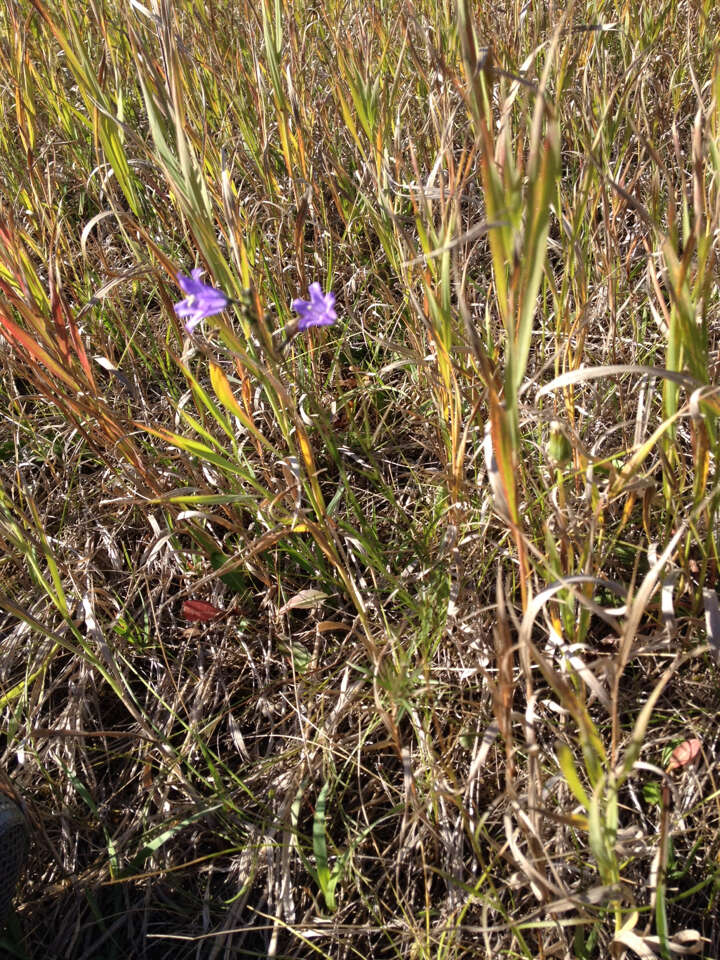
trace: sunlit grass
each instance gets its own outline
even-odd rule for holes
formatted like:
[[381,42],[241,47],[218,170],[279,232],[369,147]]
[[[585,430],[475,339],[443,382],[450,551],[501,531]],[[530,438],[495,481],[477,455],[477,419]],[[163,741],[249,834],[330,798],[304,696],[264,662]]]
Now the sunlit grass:
[[[593,2],[550,13],[547,3],[221,3],[75,4],[14,0],[0,12],[2,206],[0,216],[0,605],[3,789],[24,805],[34,844],[2,950],[15,957],[565,957],[592,958],[720,952],[717,771],[718,531],[718,230],[720,226],[720,18],[714,4]],[[172,306],[184,298],[175,278],[196,268],[231,301],[188,334]],[[336,296],[337,323],[298,331],[291,304],[316,283]],[[692,762],[668,772],[673,747],[696,738],[703,746]]]

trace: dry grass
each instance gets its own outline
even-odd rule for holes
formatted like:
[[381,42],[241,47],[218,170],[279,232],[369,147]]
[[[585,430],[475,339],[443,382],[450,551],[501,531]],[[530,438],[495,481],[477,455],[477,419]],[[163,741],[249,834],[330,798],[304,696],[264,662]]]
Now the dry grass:
[[[718,239],[720,227],[720,17],[713,2],[577,2],[564,12],[545,2],[270,3],[150,0],[146,3],[7,1],[0,15],[0,377],[0,705],[3,717],[1,788],[21,803],[33,830],[31,858],[1,949],[7,957],[89,960],[124,958],[568,958],[720,956],[718,497]],[[188,338],[174,315],[175,273],[198,265],[239,304]],[[337,293],[339,323],[279,346],[292,302],[314,279]],[[694,738],[702,745],[694,762],[670,770],[673,747]],[[221,616],[198,622],[188,601],[212,603]]]

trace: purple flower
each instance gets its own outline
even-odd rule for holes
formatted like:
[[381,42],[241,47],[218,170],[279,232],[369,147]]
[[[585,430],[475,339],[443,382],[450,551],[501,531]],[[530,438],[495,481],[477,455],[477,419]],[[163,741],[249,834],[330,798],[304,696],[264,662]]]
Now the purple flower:
[[208,284],[203,283],[200,279],[204,271],[198,268],[192,270],[190,277],[177,273],[177,280],[182,290],[186,295],[185,299],[174,305],[174,309],[177,315],[182,318],[189,318],[184,327],[190,335],[198,323],[204,319],[220,312],[227,307],[231,300],[226,294]]
[[335,295],[331,292],[324,294],[319,283],[315,282],[309,286],[310,300],[296,299],[292,301],[292,308],[299,316],[297,323],[297,330],[302,331],[313,326],[326,326],[331,325],[338,319],[334,308],[335,302]]

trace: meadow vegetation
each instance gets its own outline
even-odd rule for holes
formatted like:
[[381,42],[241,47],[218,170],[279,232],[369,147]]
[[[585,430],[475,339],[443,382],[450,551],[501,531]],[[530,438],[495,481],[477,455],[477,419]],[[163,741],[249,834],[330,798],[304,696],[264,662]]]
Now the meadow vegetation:
[[[299,958],[415,959],[720,957],[720,604],[718,597],[720,250],[720,10],[714,0],[489,0],[87,0],[5,0],[0,13],[0,790],[19,801],[31,827],[31,855],[1,956],[48,960]],[[175,313],[178,274],[196,269],[234,301],[188,334]],[[334,325],[295,331],[291,304],[316,282],[336,296]]]

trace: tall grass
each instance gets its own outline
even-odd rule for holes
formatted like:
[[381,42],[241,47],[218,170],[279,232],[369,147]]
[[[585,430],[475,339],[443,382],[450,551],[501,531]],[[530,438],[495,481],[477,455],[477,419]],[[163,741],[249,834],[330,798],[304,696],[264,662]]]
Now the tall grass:
[[[0,464],[2,789],[23,805],[34,843],[2,949],[9,958],[358,957],[389,958],[718,956],[718,759],[718,233],[720,229],[720,18],[713,2],[516,2],[228,3],[8,0],[0,14],[2,192],[0,196]],[[177,274],[198,266],[234,303],[188,336],[174,313]],[[292,336],[291,302],[316,281],[337,294],[338,324]]]

